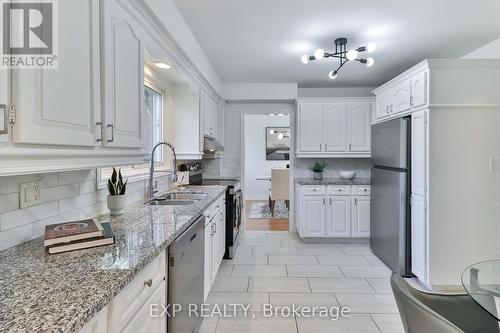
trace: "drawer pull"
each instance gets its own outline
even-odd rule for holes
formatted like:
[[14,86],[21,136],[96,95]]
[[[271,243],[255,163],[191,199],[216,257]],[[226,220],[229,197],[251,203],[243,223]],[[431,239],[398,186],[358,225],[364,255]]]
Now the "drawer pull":
[[148,279],[150,280],[144,281],[144,285],[148,287],[151,287],[152,285],[152,281],[153,283],[152,279]]

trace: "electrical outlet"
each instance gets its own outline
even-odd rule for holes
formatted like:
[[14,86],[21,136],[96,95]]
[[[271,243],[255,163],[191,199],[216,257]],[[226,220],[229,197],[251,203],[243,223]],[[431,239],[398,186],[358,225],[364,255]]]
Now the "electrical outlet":
[[500,171],[499,162],[499,158],[497,157],[490,157],[490,167],[489,167],[491,172],[498,172]]
[[41,200],[41,181],[33,181],[35,182],[21,183],[20,186],[20,208],[25,208],[33,206],[39,204]]

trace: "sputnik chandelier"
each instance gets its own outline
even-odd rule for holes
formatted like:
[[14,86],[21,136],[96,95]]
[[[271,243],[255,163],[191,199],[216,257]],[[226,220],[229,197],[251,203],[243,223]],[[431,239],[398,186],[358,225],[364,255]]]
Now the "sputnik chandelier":
[[335,41],[335,53],[328,53],[321,49],[317,49],[312,56],[306,54],[301,57],[302,64],[308,64],[309,61],[318,60],[325,58],[337,58],[339,61],[339,66],[335,69],[329,72],[329,78],[333,80],[337,78],[338,71],[342,68],[345,63],[349,61],[357,61],[370,67],[374,64],[374,59],[371,57],[365,58],[358,58],[358,53],[368,51],[366,52],[371,53],[375,51],[376,47],[375,43],[370,42],[365,46],[360,47],[347,51],[347,38],[337,38]]

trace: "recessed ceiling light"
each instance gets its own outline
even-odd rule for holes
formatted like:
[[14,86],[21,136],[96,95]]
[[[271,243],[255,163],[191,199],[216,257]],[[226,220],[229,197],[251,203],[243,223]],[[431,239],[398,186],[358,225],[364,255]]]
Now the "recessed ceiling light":
[[278,116],[284,116],[284,114],[283,113],[279,113]]
[[171,66],[165,63],[161,62],[157,62],[156,64],[155,62],[155,66],[162,69],[170,69],[171,67]]
[[270,116],[274,116],[276,115],[272,113],[270,114],[268,115]]

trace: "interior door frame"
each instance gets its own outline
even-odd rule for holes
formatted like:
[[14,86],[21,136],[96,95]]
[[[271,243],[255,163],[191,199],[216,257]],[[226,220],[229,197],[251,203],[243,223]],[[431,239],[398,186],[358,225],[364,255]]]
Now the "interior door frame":
[[[291,137],[290,146],[290,158],[289,162],[290,166],[289,177],[290,200],[289,211],[289,232],[296,232],[294,214],[295,199],[294,180],[294,174],[295,160],[294,156],[296,140],[296,126],[295,126],[297,110],[297,104],[291,101],[283,101],[279,103],[290,103],[290,108],[283,108],[278,110],[268,111],[265,110],[265,106],[273,103],[262,103],[263,108],[264,110],[246,110],[244,106],[239,110],[240,116],[240,172],[240,180],[243,197],[243,206],[242,217],[246,216],[245,180],[245,115],[269,115],[269,113],[282,113],[289,116],[289,124]],[[246,229],[246,218],[243,218],[242,225],[244,232]],[[250,105],[250,103],[244,103],[242,104]]]

